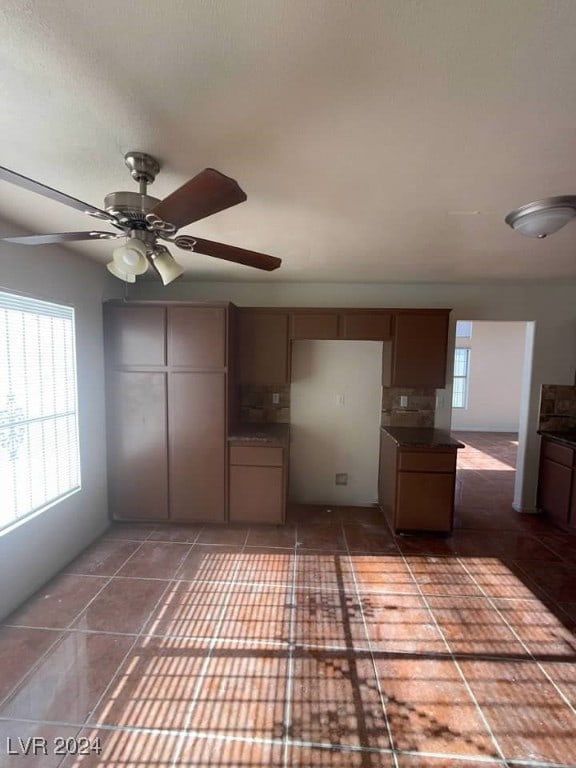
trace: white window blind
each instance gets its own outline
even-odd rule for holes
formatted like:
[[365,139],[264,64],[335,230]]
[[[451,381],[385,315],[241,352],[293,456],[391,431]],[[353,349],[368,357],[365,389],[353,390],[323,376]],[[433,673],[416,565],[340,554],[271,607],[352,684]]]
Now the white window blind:
[[469,360],[470,352],[468,348],[455,348],[453,390],[453,395],[452,408],[467,408],[468,390]]
[[81,487],[77,411],[76,361],[73,308],[0,292],[0,530],[46,507]]

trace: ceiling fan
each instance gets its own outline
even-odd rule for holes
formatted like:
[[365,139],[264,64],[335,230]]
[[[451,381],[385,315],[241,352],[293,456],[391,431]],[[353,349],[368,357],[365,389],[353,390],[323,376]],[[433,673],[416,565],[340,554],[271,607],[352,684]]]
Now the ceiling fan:
[[159,161],[143,152],[128,152],[124,158],[133,178],[139,185],[139,192],[113,192],[105,196],[104,209],[100,209],[8,169],[0,166],[0,179],[69,206],[113,226],[118,232],[89,231],[10,237],[1,237],[0,241],[26,245],[43,245],[73,241],[126,238],[126,242],[113,251],[113,260],[106,266],[112,274],[125,282],[134,283],[137,276],[146,272],[150,263],[156,269],[165,286],[185,272],[159,240],[167,241],[184,250],[197,252],[220,259],[272,272],[281,265],[281,259],[229,245],[186,235],[176,236],[177,229],[245,201],[247,197],[235,180],[211,168],[206,168],[161,201],[147,194],[147,186],[153,182],[160,169]]

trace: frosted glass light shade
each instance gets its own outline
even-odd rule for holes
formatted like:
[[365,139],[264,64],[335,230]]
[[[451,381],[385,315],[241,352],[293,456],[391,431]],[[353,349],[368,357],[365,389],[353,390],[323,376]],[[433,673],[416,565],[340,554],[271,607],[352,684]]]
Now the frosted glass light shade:
[[126,243],[116,248],[113,253],[113,260],[117,267],[119,272],[134,275],[132,276],[143,274],[147,271],[148,265],[146,258],[146,247],[141,241],[135,238],[129,238]]
[[549,198],[524,205],[508,214],[505,220],[512,228],[529,237],[543,238],[558,231],[576,216],[576,196],[563,196],[561,197]]
[[124,272],[122,272],[114,261],[107,264],[107,269],[116,277],[128,283],[135,283],[136,279],[135,275]]
[[166,247],[162,246],[151,253],[152,263],[160,276],[164,285],[168,285],[184,273],[184,268],[179,265],[174,259]]

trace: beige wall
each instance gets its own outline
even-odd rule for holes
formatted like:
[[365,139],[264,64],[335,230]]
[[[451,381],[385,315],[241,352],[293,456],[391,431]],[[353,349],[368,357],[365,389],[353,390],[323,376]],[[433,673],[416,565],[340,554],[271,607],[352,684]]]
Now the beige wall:
[[[341,505],[364,505],[377,503],[379,436],[381,409],[382,343],[366,341],[321,341],[303,340],[292,343],[292,352],[290,484],[289,498],[293,502]],[[348,485],[335,485],[335,473],[347,473]]]
[[[529,371],[526,387],[525,408],[521,411],[520,430],[519,468],[514,503],[516,508],[534,512],[536,497],[539,439],[536,433],[541,383],[573,383],[576,364],[576,281],[454,284],[450,283],[373,284],[357,283],[281,283],[265,278],[257,282],[232,283],[182,282],[163,288],[160,283],[139,281],[130,292],[130,296],[143,298],[229,300],[241,305],[284,306],[435,307],[452,308],[451,334],[457,319],[493,321],[502,320],[534,322],[529,334],[529,342],[534,344],[525,358]],[[450,427],[451,413],[450,391],[438,390],[438,398],[444,403],[436,412],[436,427]]]
[[13,291],[58,303],[71,304],[75,307],[79,406],[79,424],[82,486],[81,490],[9,532],[0,535],[0,617],[4,616],[44,583],[100,534],[108,526],[103,373],[102,302],[106,292],[115,288],[109,284],[104,268],[80,256],[71,255],[58,247],[28,248],[3,245],[0,255],[0,290]]
[[456,339],[456,346],[470,348],[469,380],[467,408],[452,408],[452,430],[458,430],[514,432],[518,430],[519,421],[526,328],[526,322],[474,322],[471,340]]

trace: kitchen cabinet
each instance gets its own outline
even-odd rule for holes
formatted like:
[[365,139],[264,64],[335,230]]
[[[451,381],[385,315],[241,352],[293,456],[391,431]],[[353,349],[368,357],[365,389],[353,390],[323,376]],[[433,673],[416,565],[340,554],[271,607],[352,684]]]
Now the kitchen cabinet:
[[563,528],[576,528],[576,479],[574,465],[575,461],[575,450],[570,446],[546,436],[542,436],[540,459],[538,491],[538,506],[554,523]]
[[393,342],[390,386],[418,388],[444,388],[446,383],[446,372],[448,337],[449,310],[430,310],[432,311],[399,312],[395,314]]
[[392,338],[392,314],[384,312],[370,312],[351,311],[340,314],[340,338],[348,340],[376,340],[387,341]]
[[382,430],[381,435],[379,482],[379,503],[394,530],[399,533],[422,531],[449,533],[453,527],[455,480],[458,449],[464,446],[445,433],[436,429],[391,427]]
[[159,304],[131,302],[127,304],[106,303],[104,310],[107,372],[108,428],[111,515],[116,519],[164,520],[220,522],[226,520],[227,482],[226,442],[227,410],[230,387],[227,361],[230,312],[228,305],[176,303]]
[[266,385],[285,384],[289,383],[289,356],[288,317],[287,313],[269,312],[247,309],[241,309],[238,318],[238,364],[240,384]]
[[337,312],[331,311],[325,312],[295,312],[291,316],[290,338],[294,340],[301,339],[334,340],[339,338],[339,316]]
[[278,446],[256,445],[235,445],[230,447],[229,517],[231,522],[245,522],[279,524],[283,523],[285,518],[286,466],[285,448]]

